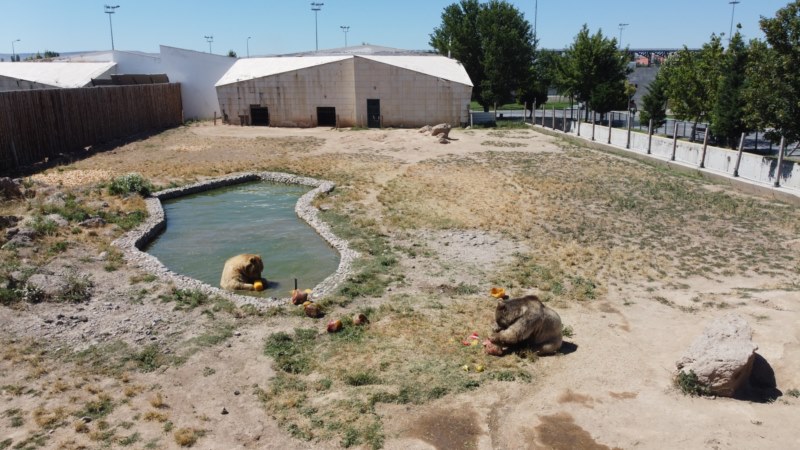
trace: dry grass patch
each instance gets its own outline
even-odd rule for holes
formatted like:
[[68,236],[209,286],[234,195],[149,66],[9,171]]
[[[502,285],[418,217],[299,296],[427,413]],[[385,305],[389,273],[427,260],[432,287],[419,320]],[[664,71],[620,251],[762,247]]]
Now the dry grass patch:
[[175,431],[173,435],[176,443],[182,447],[190,447],[194,445],[198,440],[201,437],[205,434],[203,430],[199,430],[194,428],[180,428]]

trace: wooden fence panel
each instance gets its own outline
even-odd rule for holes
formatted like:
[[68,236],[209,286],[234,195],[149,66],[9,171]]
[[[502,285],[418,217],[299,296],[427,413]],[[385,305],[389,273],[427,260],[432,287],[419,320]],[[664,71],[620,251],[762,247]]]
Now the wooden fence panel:
[[180,84],[167,84],[116,86],[72,89],[56,89],[0,92],[0,175],[16,168],[40,162],[48,158],[142,133],[178,126],[182,123],[182,104]]

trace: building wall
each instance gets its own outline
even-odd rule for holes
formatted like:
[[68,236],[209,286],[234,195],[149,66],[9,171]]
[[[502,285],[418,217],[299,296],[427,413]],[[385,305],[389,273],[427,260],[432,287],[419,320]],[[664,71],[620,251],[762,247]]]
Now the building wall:
[[181,90],[185,120],[196,119],[210,119],[215,115],[221,116],[215,88],[216,83],[231,67],[236,62],[236,58],[164,46],[160,46],[162,72],[168,75],[170,82],[181,84]]
[[355,79],[356,121],[359,126],[367,126],[367,99],[379,99],[382,119],[382,127],[416,127],[441,123],[449,123],[454,126],[468,122],[468,110],[472,87],[394,66],[355,56]]
[[282,127],[310,127],[317,126],[316,107],[334,107],[341,127],[355,126],[355,111],[353,83],[353,60],[349,59],[335,62],[217,87],[217,95],[222,109],[232,124],[250,124],[250,105],[267,106],[269,113],[270,125]]
[[53,89],[57,87],[25,80],[2,76],[0,76],[0,92],[9,91],[29,90],[40,89]]

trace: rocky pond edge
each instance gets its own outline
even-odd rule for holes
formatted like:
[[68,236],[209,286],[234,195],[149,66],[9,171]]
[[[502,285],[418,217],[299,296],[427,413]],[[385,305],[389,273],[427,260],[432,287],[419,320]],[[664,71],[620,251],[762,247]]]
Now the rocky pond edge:
[[184,186],[158,191],[145,199],[148,215],[144,222],[112,243],[122,250],[127,262],[132,265],[155,275],[165,281],[172,282],[177,288],[200,291],[208,295],[216,295],[232,301],[239,306],[250,305],[262,309],[288,304],[288,298],[246,296],[215,287],[193,278],[173,272],[154,256],[142,250],[148,244],[166,228],[167,222],[162,205],[162,201],[228,186],[257,181],[262,181],[310,186],[314,188],[299,198],[295,206],[295,211],[299,218],[303,220],[340,254],[338,269],[313,288],[312,298],[316,300],[330,293],[352,273],[352,263],[360,255],[350,248],[348,242],[336,236],[328,224],[319,218],[317,209],[311,203],[317,195],[330,192],[336,187],[333,182],[278,172],[253,172],[235,174],[207,180]]

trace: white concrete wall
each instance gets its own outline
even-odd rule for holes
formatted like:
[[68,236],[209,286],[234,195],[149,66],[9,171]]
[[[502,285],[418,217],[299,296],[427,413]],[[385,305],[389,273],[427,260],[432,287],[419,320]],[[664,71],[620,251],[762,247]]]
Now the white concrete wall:
[[472,88],[469,86],[356,56],[355,65],[356,123],[361,126],[367,127],[367,99],[379,99],[384,127],[416,127],[441,123],[449,123],[454,126],[468,122],[468,109]]
[[0,92],[7,91],[31,90],[38,89],[53,89],[57,87],[25,80],[10,77],[0,76]]
[[[738,171],[740,178],[772,186],[776,182],[777,168],[777,160],[759,155],[743,152]],[[716,147],[708,145],[706,152],[704,166],[706,170],[733,176],[737,158],[739,152],[729,149]],[[699,167],[702,156],[702,143],[693,143],[679,139],[675,148],[675,161],[686,165]],[[800,164],[784,161],[781,172],[780,185],[784,188],[800,191]],[[654,135],[651,144],[651,156],[658,159],[671,160],[673,149],[673,139]],[[631,138],[630,151],[637,153],[647,153],[648,138],[647,133],[632,131]],[[627,141],[627,129],[611,128],[611,145],[625,149]],[[608,143],[608,127],[595,125],[595,142]],[[581,123],[580,132],[580,137],[589,140],[592,135],[592,123]],[[575,134],[577,127],[569,132]]]
[[216,114],[221,116],[217,95],[214,85],[235,62],[236,58],[175,48],[161,45],[160,49],[162,70],[158,73],[167,73],[170,82],[181,83],[181,90],[184,113],[184,120],[197,119],[210,119]]
[[267,106],[271,126],[288,127],[310,127],[317,126],[317,107],[334,107],[339,120],[339,126],[350,127],[355,125],[354,119],[353,58],[302,69],[217,87],[217,95],[222,108],[231,124],[240,124],[240,116],[244,116],[244,124],[249,124],[250,105]]
[[126,74],[160,74],[166,72],[159,55],[154,55],[139,53],[119,51],[113,51],[111,60],[117,64],[117,69],[115,74],[119,75]]

